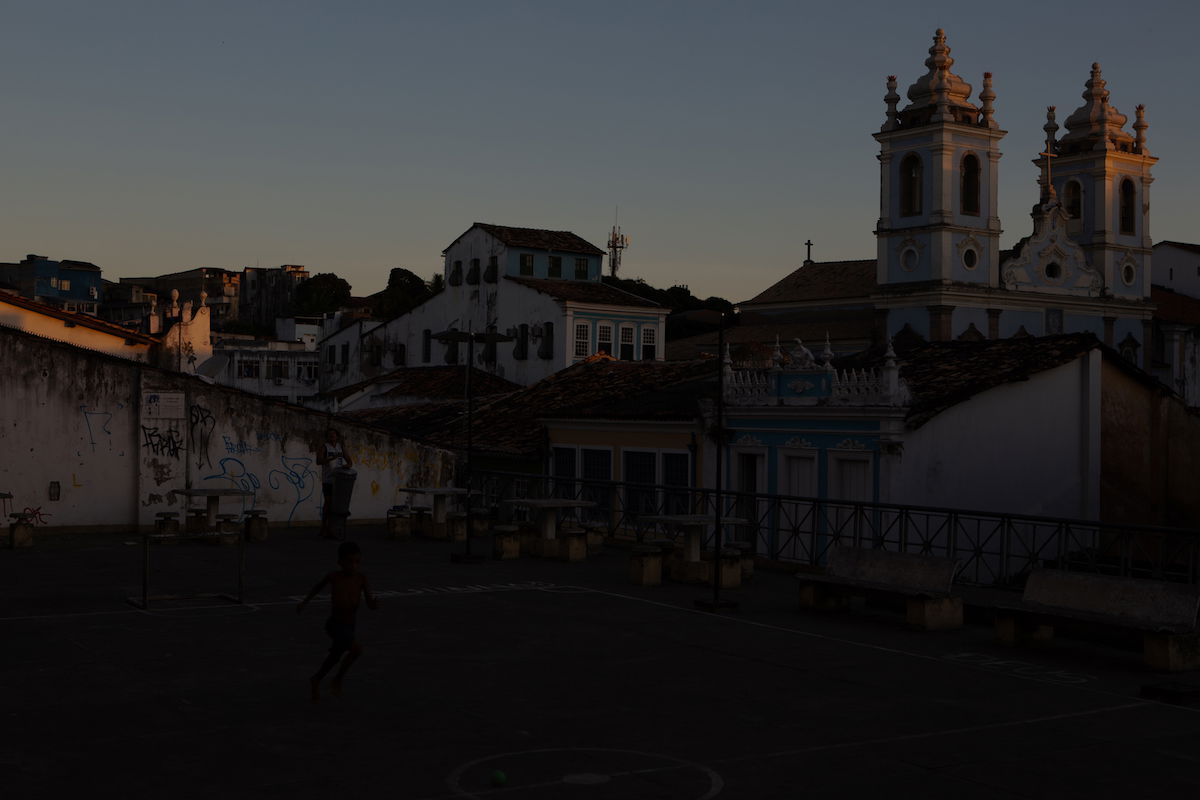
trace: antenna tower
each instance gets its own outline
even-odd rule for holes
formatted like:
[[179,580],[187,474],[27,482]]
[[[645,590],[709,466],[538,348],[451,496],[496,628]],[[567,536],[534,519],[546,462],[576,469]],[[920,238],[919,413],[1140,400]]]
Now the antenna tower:
[[619,270],[622,256],[622,251],[630,245],[630,237],[621,233],[621,229],[618,225],[614,224],[611,231],[608,243],[610,272],[611,276],[615,278]]

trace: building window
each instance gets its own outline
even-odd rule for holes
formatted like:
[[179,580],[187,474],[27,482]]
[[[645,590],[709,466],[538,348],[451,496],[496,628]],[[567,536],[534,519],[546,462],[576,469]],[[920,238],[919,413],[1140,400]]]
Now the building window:
[[629,326],[622,326],[620,329],[620,349],[619,358],[622,360],[634,360],[634,329]]
[[[446,348],[444,358],[446,364],[454,365],[458,363],[459,359],[459,349],[458,342],[452,341],[444,342]],[[451,328],[451,332],[457,329]]]
[[972,248],[968,248],[963,252],[962,257],[963,265],[968,269],[973,269],[977,266],[978,258],[976,251]]
[[1067,183],[1065,189],[1065,197],[1064,206],[1070,220],[1071,219],[1080,219],[1082,206],[1082,190],[1081,185],[1078,181],[1072,180]]
[[910,154],[902,160],[900,170],[900,216],[915,216],[922,214],[922,186],[923,172],[921,158],[915,154]]
[[656,452],[633,451],[625,450],[623,454],[623,471],[622,478],[626,485],[625,492],[625,509],[627,513],[653,513],[657,511],[654,485],[656,481]]
[[520,275],[525,276],[532,276],[534,273],[534,258],[533,254],[520,254],[519,261]]
[[1131,235],[1136,234],[1135,219],[1136,190],[1131,180],[1126,179],[1121,182],[1120,193],[1120,208],[1119,212],[1120,224],[1120,233]]
[[461,260],[453,261],[453,263],[448,282],[452,286],[457,286],[462,284],[462,264]]
[[525,360],[528,358],[529,338],[529,324],[520,324],[517,329],[513,354],[514,359],[519,360]]
[[652,327],[644,327],[642,330],[642,345],[641,356],[642,360],[651,361],[656,359],[656,328]]
[[327,363],[333,366],[336,362],[336,345],[329,345],[327,348]]
[[427,364],[431,362],[432,356],[432,334],[431,329],[424,329],[422,336],[422,362]]
[[466,280],[467,285],[478,285],[480,281],[480,261],[477,257],[470,260]]
[[50,277],[49,280],[49,284],[51,288],[55,289],[59,288],[59,279],[56,277]]
[[266,377],[269,379],[285,379],[288,375],[288,365],[286,361],[274,360],[268,360],[266,366]]
[[575,333],[574,354],[576,358],[587,357],[590,353],[590,326],[585,323],[575,324]]
[[546,322],[542,327],[543,331],[538,353],[539,357],[543,359],[554,359],[554,323],[550,322]]
[[562,258],[559,256],[550,256],[549,261],[548,276],[551,278],[562,278]]
[[575,278],[581,280],[585,280],[589,277],[588,260],[587,258],[575,258]]
[[980,164],[978,158],[972,154],[968,154],[963,159],[961,167],[961,180],[960,184],[961,200],[961,213],[965,215],[978,215],[980,211]]
[[484,276],[484,281],[488,283],[496,283],[498,279],[498,257],[494,255],[489,257],[488,264]]
[[667,487],[676,487],[665,489],[663,499],[664,513],[671,514],[685,514],[691,512],[688,489],[691,484],[690,456],[686,453],[661,453],[661,470],[662,484]]
[[65,292],[70,290],[71,286],[69,279],[59,279],[59,289]]
[[613,351],[613,332],[612,325],[608,323],[600,323],[598,327],[598,336],[597,351],[612,355]]
[[243,378],[260,378],[261,365],[259,361],[255,360],[239,360],[238,365],[238,377]]

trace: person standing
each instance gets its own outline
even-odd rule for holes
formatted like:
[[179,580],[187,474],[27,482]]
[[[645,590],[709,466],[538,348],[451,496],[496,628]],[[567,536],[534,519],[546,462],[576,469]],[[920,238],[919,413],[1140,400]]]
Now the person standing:
[[335,538],[330,531],[330,509],[333,497],[333,476],[336,469],[352,467],[350,455],[346,450],[337,430],[331,427],[327,429],[325,442],[317,447],[317,464],[322,467],[322,486],[324,501],[322,508],[321,528],[320,532],[321,538]]

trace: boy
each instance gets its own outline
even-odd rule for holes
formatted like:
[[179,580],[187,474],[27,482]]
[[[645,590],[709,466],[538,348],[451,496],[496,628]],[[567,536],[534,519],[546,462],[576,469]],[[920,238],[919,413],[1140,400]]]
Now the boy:
[[332,642],[328,655],[318,671],[311,679],[311,700],[316,703],[319,699],[319,684],[344,655],[341,666],[333,680],[331,690],[335,696],[341,694],[342,681],[349,668],[362,653],[363,648],[355,639],[355,623],[360,597],[365,597],[368,608],[377,611],[379,604],[369,587],[366,576],[360,572],[361,551],[355,542],[343,542],[338,549],[338,562],[341,569],[327,574],[297,606],[297,614],[328,584],[331,592],[331,614],[324,627]]

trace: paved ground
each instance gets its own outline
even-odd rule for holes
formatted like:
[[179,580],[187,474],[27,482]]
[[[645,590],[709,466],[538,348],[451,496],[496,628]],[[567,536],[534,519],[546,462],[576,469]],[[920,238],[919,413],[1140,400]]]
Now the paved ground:
[[[920,634],[881,609],[831,615],[799,613],[790,576],[760,572],[739,595],[741,611],[716,616],[692,610],[701,588],[675,585],[643,590],[626,583],[626,553],[614,549],[582,565],[532,560],[451,565],[447,542],[387,542],[379,529],[351,529],[384,607],[361,614],[360,635],[368,650],[349,676],[344,697],[308,702],[307,679],[325,654],[321,604],[297,616],[293,603],[334,563],[334,548],[304,530],[247,547],[246,607],[211,602],[166,604],[143,613],[124,602],[140,588],[140,549],[116,537],[43,537],[32,551],[0,551],[0,708],[5,744],[0,750],[0,786],[5,797],[74,797],[80,793],[145,798],[612,798],[971,797],[1135,797],[1200,790],[1200,709],[1141,699],[1143,685],[1182,681],[1200,687],[1200,677],[1147,674],[1135,648],[1063,639],[1036,650],[997,647],[984,624],[945,634]],[[235,584],[236,548],[194,546],[154,547],[154,591],[228,590]]]

